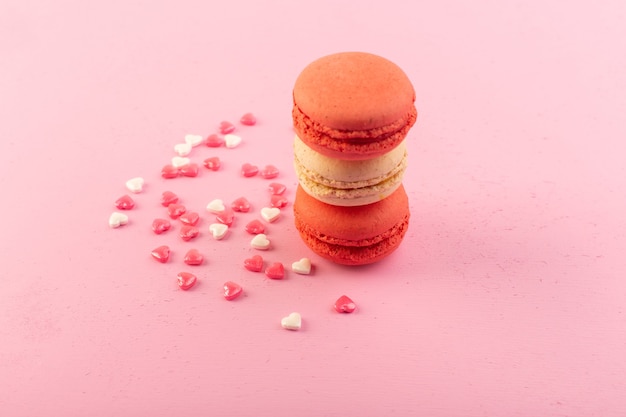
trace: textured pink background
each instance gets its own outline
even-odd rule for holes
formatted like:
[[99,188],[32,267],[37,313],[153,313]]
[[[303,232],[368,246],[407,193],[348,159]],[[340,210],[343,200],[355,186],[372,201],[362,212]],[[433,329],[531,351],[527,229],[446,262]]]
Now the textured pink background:
[[[0,260],[0,415],[5,416],[279,416],[626,416],[626,248],[624,141],[626,134],[626,5],[621,0],[596,2],[492,1],[464,2],[343,1],[289,2],[38,1],[11,0],[0,3],[0,184],[2,190]],[[282,282],[243,270],[242,259],[253,253],[241,228],[267,200],[265,179],[241,179],[237,169],[243,162],[277,165],[292,198],[296,180],[291,167],[291,88],[299,70],[316,57],[345,49],[378,53],[398,63],[415,83],[419,120],[409,137],[410,165],[405,181],[414,217],[403,247],[385,261],[367,268],[345,268],[329,264],[312,255],[296,237],[289,208],[269,233],[276,245],[264,258],[287,263],[309,255],[317,266],[313,277],[290,275]],[[245,142],[237,149],[194,149],[193,160],[216,154],[225,161],[222,172],[203,170],[197,179],[162,180],[158,174],[186,133],[212,134],[221,120],[235,121],[248,110],[259,116],[259,125],[238,130]],[[179,193],[187,206],[203,213],[203,235],[194,242],[182,242],[174,232],[157,237],[148,229],[152,218],[164,213],[157,200],[166,188]],[[212,198],[232,199],[245,194],[257,210],[239,218],[229,239],[216,243],[206,232],[210,218],[202,209]],[[124,181],[139,174],[148,181],[126,228],[111,230],[106,223],[115,199],[125,193]],[[196,270],[202,282],[190,292],[181,292],[174,283],[185,250],[199,247],[210,261]],[[218,290],[226,279],[243,283],[247,295],[229,304]],[[280,329],[280,318],[292,311],[302,312],[305,327],[298,333]],[[330,307],[345,292],[360,305],[353,315],[338,315]],[[149,250],[166,242],[175,250],[171,262],[162,266],[149,258]]]

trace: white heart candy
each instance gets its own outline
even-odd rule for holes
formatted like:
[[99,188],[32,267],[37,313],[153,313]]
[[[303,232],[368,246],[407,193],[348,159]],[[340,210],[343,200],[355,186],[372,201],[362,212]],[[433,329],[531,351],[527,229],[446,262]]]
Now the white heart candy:
[[230,228],[226,225],[221,223],[214,223],[209,226],[209,230],[212,234],[214,239],[219,240],[220,240],[225,236],[229,229]]
[[228,148],[234,148],[238,146],[242,141],[242,137],[232,134],[227,134],[224,136],[225,146]]
[[301,274],[307,275],[310,274],[311,270],[311,265],[312,267],[310,260],[307,258],[302,258],[298,261],[292,263],[292,271],[296,273]]
[[223,201],[220,199],[214,199],[207,205],[206,209],[210,212],[215,214],[219,214],[226,210]]
[[136,177],[131,179],[126,182],[126,186],[128,190],[134,193],[139,193],[143,190],[144,180],[144,179],[140,177]]
[[254,236],[254,237],[251,241],[251,246],[256,249],[261,250],[266,250],[270,247],[270,242],[267,238],[265,234],[258,234]]
[[275,207],[271,208],[267,207],[265,207],[261,209],[261,215],[267,222],[271,223],[278,219],[281,213],[280,214],[280,209],[279,209]]
[[118,212],[114,212],[110,215],[109,220],[109,226],[112,228],[117,228],[128,223],[128,216],[122,213]]
[[281,326],[286,329],[289,330],[298,330],[301,328],[302,322],[301,316],[298,312],[293,312],[288,315],[288,316],[281,319]]
[[188,134],[185,137],[185,143],[189,144],[190,146],[195,147],[201,144],[204,138],[200,135]]
[[177,156],[172,158],[171,164],[176,168],[180,168],[182,167],[190,164],[190,159],[186,157]]
[[190,143],[182,143],[174,145],[174,149],[175,153],[182,157],[187,155],[191,152],[192,146]]

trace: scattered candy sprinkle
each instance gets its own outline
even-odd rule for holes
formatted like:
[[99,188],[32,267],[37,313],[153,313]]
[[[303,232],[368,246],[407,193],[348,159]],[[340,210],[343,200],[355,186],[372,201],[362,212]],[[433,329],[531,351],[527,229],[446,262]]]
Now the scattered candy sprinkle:
[[301,315],[296,312],[292,312],[288,316],[281,318],[281,325],[284,329],[297,331],[301,328],[302,322]]
[[203,165],[207,168],[213,171],[215,171],[219,170],[221,166],[221,162],[219,158],[220,157],[212,157],[208,158],[203,161]]
[[152,229],[155,234],[161,234],[169,230],[171,226],[171,224],[169,220],[160,218],[157,218],[153,220],[152,225]]
[[224,298],[229,301],[231,301],[235,299],[241,295],[243,290],[241,286],[238,284],[231,281],[227,281],[229,282],[224,283],[223,287],[224,293]]
[[188,290],[193,287],[196,283],[197,282],[197,278],[194,274],[187,272],[182,272],[178,273],[177,278],[178,286],[183,290]]
[[271,242],[270,241],[265,234],[261,233],[256,235],[255,235],[253,239],[251,241],[251,246],[256,249],[261,250],[268,250],[270,246]]
[[154,259],[158,261],[158,262],[165,263],[169,260],[170,256],[170,249],[168,246],[164,245],[156,248],[152,250],[151,255]]
[[176,168],[180,168],[191,163],[191,160],[187,157],[186,157],[174,156],[171,161],[171,165],[175,167]]
[[220,133],[225,134],[227,134],[231,133],[235,130],[235,126],[231,123],[227,121],[222,121],[219,126]]
[[161,170],[161,176],[166,179],[170,179],[175,178],[179,176],[179,169],[171,164],[166,164]]
[[199,214],[195,212],[189,211],[188,211],[179,216],[180,221],[188,225],[195,226],[198,222],[200,218]]
[[221,147],[224,143],[224,139],[220,136],[216,134],[212,134],[207,137],[206,142],[206,146],[211,147]]
[[247,113],[243,115],[240,120],[240,123],[247,126],[251,126],[255,125],[257,121],[255,116],[251,113]]
[[196,249],[194,248],[195,249],[191,249],[185,254],[184,259],[184,263],[188,265],[195,266],[200,265],[203,263],[204,259],[203,255]]
[[192,149],[192,145],[189,143],[179,143],[181,144],[176,144],[174,147],[174,152],[181,157],[189,155]]
[[121,210],[128,210],[132,209],[135,205],[134,200],[128,195],[124,195],[116,200],[115,203],[116,208],[117,208]]
[[351,313],[356,309],[356,305],[350,298],[345,295],[343,295],[335,302],[334,307],[337,312],[344,313]]
[[173,204],[169,204],[167,208],[168,214],[172,219],[176,219],[186,212],[186,208],[184,205],[176,203],[171,203]]
[[174,193],[170,191],[164,191],[162,194],[161,200],[161,204],[166,207],[173,203],[177,203],[179,199],[177,195]]
[[193,239],[199,235],[199,229],[194,226],[189,225],[185,225],[181,227],[179,234],[179,235],[184,241],[188,241],[192,239]]
[[281,208],[285,207],[288,203],[288,201],[284,196],[280,195],[272,195],[270,199],[270,203],[271,207],[280,208]]
[[245,213],[249,211],[251,207],[250,203],[245,197],[241,197],[234,200],[231,204],[231,208],[236,212],[243,212]]
[[275,178],[279,175],[279,171],[275,166],[271,165],[266,165],[260,172],[261,177],[265,179],[271,179]]
[[214,214],[218,214],[224,211],[226,208],[222,200],[220,199],[215,199],[208,203],[206,210]]
[[245,229],[248,233],[255,235],[258,234],[263,233],[265,232],[265,228],[264,226],[259,220],[255,219],[246,224]]
[[220,223],[214,223],[209,226],[209,230],[211,233],[214,239],[219,240],[223,239],[227,233],[229,229],[228,225]]
[[127,181],[125,185],[128,190],[133,193],[140,193],[143,189],[144,183],[144,179],[141,177],[136,177]]
[[259,272],[263,270],[263,258],[259,255],[255,255],[250,258],[246,258],[244,261],[244,267],[250,271],[255,272]]
[[271,223],[275,221],[279,218],[281,213],[279,209],[275,207],[265,207],[261,209],[261,217],[268,222]]
[[269,184],[268,188],[269,192],[273,195],[281,195],[285,192],[286,188],[286,186],[280,183],[279,183],[274,182]]
[[112,228],[117,228],[121,226],[126,225],[128,222],[128,216],[122,213],[118,212],[114,212],[110,215],[109,220],[109,226]]
[[241,168],[241,172],[244,177],[252,177],[257,175],[259,171],[258,167],[254,165],[248,163],[244,163]]
[[301,258],[300,260],[292,263],[292,271],[298,274],[301,274],[306,275],[310,274],[312,266],[311,261],[307,258]]
[[274,262],[266,268],[265,273],[266,276],[272,279],[283,279],[285,274],[284,265],[280,262]]
[[240,145],[241,141],[242,143],[242,138],[239,136],[232,134],[227,134],[224,136],[225,146],[230,149],[235,148]]
[[187,134],[184,139],[186,143],[192,146],[193,147],[195,147],[201,144],[203,140],[203,138],[201,135]]
[[181,167],[180,168],[180,174],[186,177],[195,177],[198,175],[199,171],[199,166],[195,163],[190,163]]

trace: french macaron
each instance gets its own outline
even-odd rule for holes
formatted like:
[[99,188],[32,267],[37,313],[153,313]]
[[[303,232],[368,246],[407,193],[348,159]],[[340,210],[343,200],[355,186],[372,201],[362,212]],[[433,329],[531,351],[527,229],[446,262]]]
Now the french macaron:
[[294,165],[299,183],[308,194],[321,201],[328,204],[343,206],[355,206],[369,204],[382,200],[391,194],[401,185],[404,172],[407,165],[407,157],[406,146],[404,141],[385,154],[366,160],[342,160],[326,156],[312,149],[296,136],[294,142]]
[[328,157],[347,160],[357,160],[368,159],[382,155],[400,144],[416,121],[415,92],[410,80],[401,68],[387,59],[373,54],[361,52],[341,52],[320,58],[307,65],[298,76],[294,84],[292,117],[296,134],[303,142],[316,151]]
[[309,248],[322,257],[339,264],[350,265],[363,265],[376,262],[386,257],[399,247],[408,228],[410,215],[408,200],[404,187],[400,185],[393,193],[386,198],[375,203],[360,206],[346,207],[327,204],[316,199],[305,192],[300,185],[297,189],[293,208],[295,225],[302,239]]

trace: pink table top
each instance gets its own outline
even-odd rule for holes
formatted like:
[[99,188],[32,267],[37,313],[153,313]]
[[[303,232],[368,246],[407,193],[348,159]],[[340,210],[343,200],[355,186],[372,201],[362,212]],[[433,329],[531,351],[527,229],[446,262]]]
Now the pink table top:
[[[0,308],[0,415],[5,416],[346,416],[626,416],[626,221],[626,172],[623,161],[626,132],[626,2],[606,1],[593,6],[577,2],[410,2],[317,1],[306,6],[297,2],[180,2],[7,1],[0,4],[0,181],[2,192]],[[402,247],[385,261],[362,269],[332,265],[310,252],[296,235],[291,208],[296,182],[292,166],[291,87],[303,66],[324,54],[347,50],[375,52],[400,64],[415,84],[419,117],[408,138],[410,166],[404,178],[412,209],[411,226]],[[290,263],[308,256],[315,266],[310,277],[289,272],[282,282],[243,269],[243,259],[256,254],[243,228],[269,201],[266,178],[240,176],[243,163],[277,166],[290,203],[267,229],[273,247],[262,255],[266,262]],[[189,156],[196,163],[217,155],[224,165],[216,173],[202,167],[197,178],[162,179],[160,172],[186,134],[214,134],[222,120],[234,122],[243,141],[236,149],[196,147]],[[180,223],[159,237],[149,229],[152,219],[166,215],[158,200],[165,190],[176,192],[186,207],[201,214],[200,236],[188,243],[179,239]],[[210,236],[207,203],[217,197],[228,203],[243,195],[252,202],[251,212],[238,214],[228,237],[218,242]],[[125,227],[110,229],[108,219],[127,179],[141,175],[147,183]],[[295,333],[280,328],[280,319],[294,310],[303,314],[303,328]],[[219,293],[225,280],[242,284],[245,295],[229,303]],[[176,286],[177,272],[195,271],[200,283],[186,293]],[[344,293],[359,306],[353,314],[338,314],[331,306]],[[150,250],[166,243],[173,253],[166,265],[151,260]],[[208,259],[202,266],[184,266],[183,255],[195,247]],[[256,126],[241,126],[237,120],[248,111],[258,116]]]

